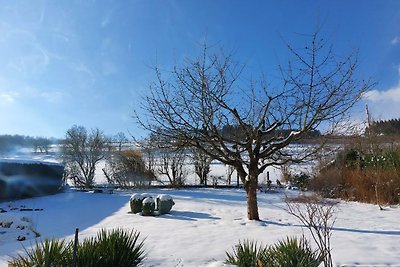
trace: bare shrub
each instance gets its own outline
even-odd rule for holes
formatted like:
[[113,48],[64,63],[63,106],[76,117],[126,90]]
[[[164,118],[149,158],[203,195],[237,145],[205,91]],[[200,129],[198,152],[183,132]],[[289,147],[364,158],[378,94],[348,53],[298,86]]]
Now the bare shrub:
[[109,183],[116,184],[121,187],[139,186],[140,187],[144,186],[148,186],[152,183],[150,182],[156,178],[153,172],[147,168],[145,163],[141,152],[137,150],[126,150],[124,151],[120,151],[114,154],[108,161],[103,171]]
[[331,251],[331,239],[333,226],[336,220],[334,202],[325,200],[315,196],[302,196],[299,198],[290,198],[286,197],[286,210],[295,217],[308,229],[320,252],[323,258],[324,266],[327,267],[332,267],[333,265]]

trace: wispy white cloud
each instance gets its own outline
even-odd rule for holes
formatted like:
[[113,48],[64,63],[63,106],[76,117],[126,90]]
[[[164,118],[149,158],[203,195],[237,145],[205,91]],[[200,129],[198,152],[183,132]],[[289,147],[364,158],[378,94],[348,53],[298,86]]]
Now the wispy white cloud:
[[13,94],[7,93],[0,93],[0,102],[11,103],[15,102],[15,96]]
[[393,88],[384,91],[374,90],[368,91],[364,96],[365,99],[369,101],[376,102],[393,102],[400,103],[400,86]]
[[369,91],[364,95],[364,99],[368,105],[373,119],[377,120],[383,119],[387,119],[400,118],[400,83],[397,87],[391,88],[387,90],[373,90]]
[[391,41],[391,44],[394,45],[396,45],[400,43],[400,36],[398,36],[394,37]]

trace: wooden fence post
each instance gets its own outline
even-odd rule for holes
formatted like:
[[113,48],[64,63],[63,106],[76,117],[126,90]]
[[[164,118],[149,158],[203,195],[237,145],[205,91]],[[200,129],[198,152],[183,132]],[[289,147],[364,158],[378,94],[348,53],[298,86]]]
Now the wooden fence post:
[[78,234],[79,230],[80,229],[76,228],[75,233],[74,245],[73,250],[73,260],[72,265],[73,267],[77,267],[77,257],[78,241]]

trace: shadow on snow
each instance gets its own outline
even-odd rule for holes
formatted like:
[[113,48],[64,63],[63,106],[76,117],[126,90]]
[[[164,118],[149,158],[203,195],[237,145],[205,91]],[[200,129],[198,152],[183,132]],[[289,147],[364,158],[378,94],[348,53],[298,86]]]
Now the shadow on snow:
[[186,211],[180,211],[174,210],[169,214],[165,214],[158,217],[159,218],[169,219],[182,220],[192,221],[205,220],[218,220],[222,218],[211,216],[210,214],[198,212]]

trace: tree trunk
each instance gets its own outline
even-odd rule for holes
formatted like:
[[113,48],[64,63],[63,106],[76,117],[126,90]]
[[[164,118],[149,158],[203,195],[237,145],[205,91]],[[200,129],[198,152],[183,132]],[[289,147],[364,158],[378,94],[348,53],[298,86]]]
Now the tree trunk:
[[251,173],[249,173],[249,181],[246,182],[246,186],[245,186],[247,197],[247,216],[249,220],[259,220],[258,206],[257,201],[257,195],[258,179],[257,175],[255,175]]

